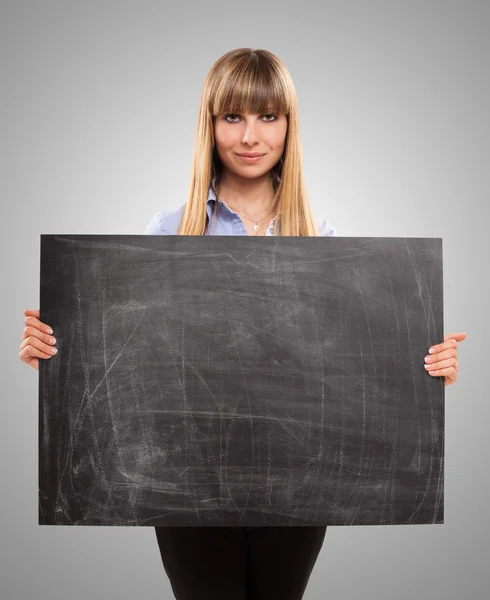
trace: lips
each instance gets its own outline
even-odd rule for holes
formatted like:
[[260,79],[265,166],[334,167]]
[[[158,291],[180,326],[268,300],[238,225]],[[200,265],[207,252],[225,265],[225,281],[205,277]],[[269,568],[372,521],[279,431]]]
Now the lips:
[[264,155],[254,153],[254,155],[249,155],[237,154],[238,158],[243,162],[241,163],[252,164],[256,164],[260,162]]
[[247,158],[251,158],[263,156],[265,154],[259,153],[237,153],[238,156],[246,157]]

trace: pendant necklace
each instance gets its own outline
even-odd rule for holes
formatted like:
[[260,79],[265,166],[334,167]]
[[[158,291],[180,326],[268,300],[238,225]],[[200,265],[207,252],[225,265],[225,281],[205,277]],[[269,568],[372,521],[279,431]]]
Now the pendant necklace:
[[255,235],[257,235],[257,231],[259,230],[260,224],[267,216],[271,215],[274,211],[274,210],[271,211],[263,217],[258,221],[256,221],[237,209],[229,205],[231,209],[235,210],[237,212],[242,215],[250,221],[254,222],[253,228],[255,232]]

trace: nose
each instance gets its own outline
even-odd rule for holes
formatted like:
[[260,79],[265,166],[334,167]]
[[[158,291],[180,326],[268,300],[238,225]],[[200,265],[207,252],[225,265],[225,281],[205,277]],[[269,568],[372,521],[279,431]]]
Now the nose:
[[246,120],[245,129],[244,134],[242,138],[242,143],[250,145],[254,145],[257,142],[258,138],[257,132],[255,124],[252,120]]

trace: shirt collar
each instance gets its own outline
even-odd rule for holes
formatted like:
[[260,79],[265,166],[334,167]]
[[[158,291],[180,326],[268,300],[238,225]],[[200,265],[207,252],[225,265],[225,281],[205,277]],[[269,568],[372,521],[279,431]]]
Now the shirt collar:
[[211,182],[208,192],[207,205],[206,211],[210,220],[216,200],[221,205],[220,208],[222,207],[231,214],[235,214],[230,208],[224,201],[217,199],[215,192],[216,177],[214,177]]
[[213,211],[214,205],[217,199],[214,190],[214,186],[216,181],[216,177],[214,177],[209,188],[208,193],[207,204],[206,211],[209,219],[211,219],[211,215]]

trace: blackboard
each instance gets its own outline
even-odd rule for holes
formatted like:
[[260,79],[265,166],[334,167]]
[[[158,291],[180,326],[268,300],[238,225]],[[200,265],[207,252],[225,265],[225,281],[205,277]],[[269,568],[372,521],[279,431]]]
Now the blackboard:
[[430,346],[443,340],[442,238],[89,235],[41,235],[40,319],[53,328],[59,353],[39,365],[39,523],[52,525],[183,526],[257,526],[422,524],[443,523],[444,380],[427,374],[423,362]]

